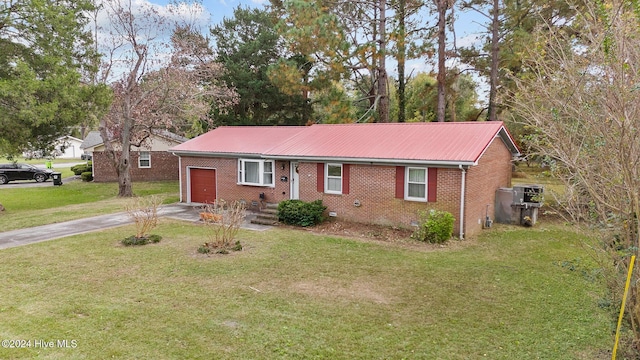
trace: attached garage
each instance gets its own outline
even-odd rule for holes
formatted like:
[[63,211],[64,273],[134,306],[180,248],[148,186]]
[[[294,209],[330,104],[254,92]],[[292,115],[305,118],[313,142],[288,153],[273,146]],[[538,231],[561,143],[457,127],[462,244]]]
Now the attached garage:
[[216,199],[216,169],[194,168],[189,168],[190,188],[190,202],[195,203],[213,203]]

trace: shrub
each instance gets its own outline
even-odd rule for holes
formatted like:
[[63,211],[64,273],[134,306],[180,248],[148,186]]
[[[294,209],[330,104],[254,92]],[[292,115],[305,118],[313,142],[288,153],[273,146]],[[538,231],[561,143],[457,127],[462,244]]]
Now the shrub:
[[131,199],[125,206],[125,210],[131,219],[135,222],[136,228],[136,238],[148,238],[148,235],[151,230],[156,227],[158,219],[158,209],[164,200],[159,196],[149,196],[147,197],[136,197]]
[[77,176],[82,174],[83,173],[88,172],[92,172],[92,163],[93,162],[89,161],[85,164],[81,164],[75,165],[70,168],[74,173]]
[[243,247],[240,242],[241,241],[236,241],[235,245],[228,247],[219,248],[216,244],[209,243],[205,243],[200,246],[197,250],[198,253],[205,254],[209,254],[213,252],[225,255],[230,253],[229,250],[234,251],[241,251]]
[[417,228],[412,235],[412,238],[422,241],[439,244],[447,241],[452,237],[455,220],[454,216],[450,212],[435,210],[427,211],[419,211],[419,223]]
[[92,172],[90,170],[89,172],[85,172],[81,173],[81,180],[87,182],[89,182],[93,180]]
[[209,204],[204,206],[203,210],[200,214],[200,218],[207,227],[208,231],[207,235],[210,241],[202,245],[198,248],[198,252],[205,254],[213,251],[217,253],[228,253],[228,250],[239,251],[243,249],[239,241],[233,242],[246,215],[245,203],[238,201],[227,204],[224,200],[220,199],[213,204]]
[[121,241],[122,244],[126,246],[136,246],[145,245],[149,243],[157,243],[161,240],[161,236],[157,235],[154,235],[156,234],[145,237],[141,237],[131,236],[126,238]]
[[278,214],[279,220],[286,224],[305,227],[315,225],[321,223],[324,219],[324,212],[327,206],[323,206],[321,200],[317,200],[312,202],[306,202],[299,200],[286,200],[279,203],[278,208]]

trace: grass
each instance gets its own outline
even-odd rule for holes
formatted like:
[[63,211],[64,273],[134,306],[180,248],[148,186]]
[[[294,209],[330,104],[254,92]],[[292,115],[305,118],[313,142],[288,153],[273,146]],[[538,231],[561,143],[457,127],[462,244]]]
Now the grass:
[[[435,250],[420,250],[276,228],[265,232],[241,231],[238,236],[245,249],[232,255],[197,255],[196,248],[207,239],[204,227],[194,224],[163,219],[155,232],[164,238],[157,244],[126,249],[118,242],[133,233],[133,226],[3,250],[0,271],[4,289],[0,294],[0,338],[33,340],[29,349],[0,349],[0,358],[84,359],[88,358],[223,359],[595,359],[611,346],[611,315],[596,305],[605,288],[595,279],[561,264],[578,262],[585,271],[592,267],[570,228],[554,224],[542,224],[531,229],[498,225],[478,238]],[[34,340],[75,340],[76,348],[34,348]]]
[[[126,199],[117,198],[118,187],[117,183],[99,183],[75,181],[66,183],[61,186],[18,188],[0,188],[0,203],[7,209],[0,214],[0,229],[4,231],[77,219],[85,217],[123,211]],[[133,184],[134,195],[141,196],[160,194],[165,196],[165,203],[172,203],[179,200],[177,181],[167,181],[163,182],[142,182]]]

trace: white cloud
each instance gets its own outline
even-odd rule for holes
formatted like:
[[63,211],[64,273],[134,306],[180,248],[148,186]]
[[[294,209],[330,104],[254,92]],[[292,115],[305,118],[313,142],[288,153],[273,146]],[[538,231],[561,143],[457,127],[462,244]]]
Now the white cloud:
[[481,46],[483,41],[483,36],[479,34],[471,34],[458,39],[457,38],[456,45],[459,47],[474,47]]

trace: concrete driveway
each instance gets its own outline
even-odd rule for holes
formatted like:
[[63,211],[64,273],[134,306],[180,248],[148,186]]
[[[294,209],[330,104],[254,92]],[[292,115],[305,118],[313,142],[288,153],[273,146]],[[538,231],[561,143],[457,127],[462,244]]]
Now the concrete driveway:
[[[129,224],[133,222],[125,212],[85,218],[71,221],[9,231],[0,233],[0,249],[4,249],[19,246],[40,242],[61,238],[74,235],[98,231]],[[158,216],[165,217],[186,221],[199,222],[199,211],[197,208],[187,204],[176,203],[162,206],[159,210]],[[253,224],[249,221],[256,216],[248,212],[242,227],[240,228],[252,230],[261,231],[271,228],[271,226]]]

